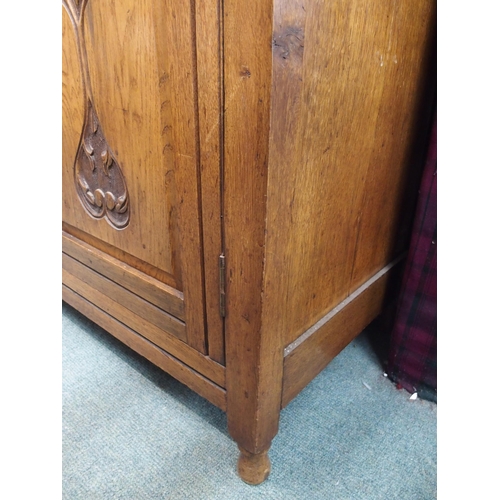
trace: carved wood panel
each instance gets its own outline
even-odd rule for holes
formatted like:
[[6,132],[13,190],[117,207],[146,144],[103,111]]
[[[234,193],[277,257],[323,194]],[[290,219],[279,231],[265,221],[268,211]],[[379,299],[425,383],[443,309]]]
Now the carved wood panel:
[[105,218],[114,228],[123,229],[128,225],[130,217],[129,198],[126,183],[121,169],[112,150],[107,142],[93,104],[92,89],[90,80],[83,25],[84,13],[88,0],[63,0],[63,4],[71,20],[74,30],[77,44],[85,104],[85,118],[81,136],[74,163],[74,173],[75,185],[79,198],[89,215],[96,218]]
[[63,228],[70,235],[124,265],[172,288],[183,301],[187,344],[202,353],[223,361],[222,323],[216,307],[214,317],[206,319],[205,295],[218,299],[218,259],[221,249],[220,187],[221,89],[219,59],[219,19],[210,17],[217,14],[217,0],[62,0],[63,61],[62,73],[63,134],[62,190]]

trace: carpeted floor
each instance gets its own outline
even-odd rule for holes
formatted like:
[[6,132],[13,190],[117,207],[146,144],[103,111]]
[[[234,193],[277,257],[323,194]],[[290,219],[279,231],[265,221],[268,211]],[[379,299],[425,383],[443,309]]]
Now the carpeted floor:
[[399,391],[387,380],[365,332],[348,346],[281,414],[280,428],[269,453],[273,468],[270,478],[260,486],[248,486],[238,478],[235,468],[238,450],[226,431],[226,414],[142,358],[67,305],[63,304],[62,334],[63,348],[63,499],[67,500],[238,499],[339,500],[428,500],[436,498],[437,481],[436,464],[436,435],[437,405],[420,399],[412,401],[404,390]]

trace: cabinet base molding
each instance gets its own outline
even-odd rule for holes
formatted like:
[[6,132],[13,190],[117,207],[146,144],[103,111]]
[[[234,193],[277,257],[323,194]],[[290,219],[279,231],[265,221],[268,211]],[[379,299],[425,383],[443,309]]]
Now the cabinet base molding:
[[132,349],[203,397],[222,410],[226,412],[226,391],[180,361],[158,347],[75,292],[63,283],[62,290],[62,299]]
[[372,321],[379,315],[382,310],[391,283],[391,279],[396,277],[403,259],[405,255],[401,255],[368,280],[293,342],[285,348],[282,400],[282,409],[312,380]]
[[[63,232],[63,251],[62,255],[63,273],[63,284],[83,298],[94,304],[99,304],[100,309],[148,340],[221,387],[225,389],[225,367],[186,344],[185,323],[177,318],[182,317],[182,301],[175,301],[175,290],[152,279],[96,249],[94,249],[81,240]],[[171,315],[172,311],[177,312],[177,317]]]
[[184,304],[184,298],[182,293],[156,279],[153,278],[116,258],[96,248],[82,240],[63,230],[62,235],[62,249],[64,253],[116,283],[153,304],[167,313],[181,321],[185,321]]

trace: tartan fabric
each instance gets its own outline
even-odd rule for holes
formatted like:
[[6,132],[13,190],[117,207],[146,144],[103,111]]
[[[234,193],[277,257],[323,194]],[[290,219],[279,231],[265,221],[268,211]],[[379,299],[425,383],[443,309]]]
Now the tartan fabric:
[[398,303],[398,308],[391,336],[387,369],[388,376],[396,383],[412,393],[417,392],[420,397],[437,402],[437,131],[436,118],[434,118],[432,134],[423,173],[412,232],[411,241]]

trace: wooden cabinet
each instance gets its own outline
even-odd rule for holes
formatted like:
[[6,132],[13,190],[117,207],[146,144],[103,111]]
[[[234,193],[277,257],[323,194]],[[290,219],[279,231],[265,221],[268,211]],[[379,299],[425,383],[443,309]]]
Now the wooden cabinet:
[[157,365],[227,412],[229,432],[240,447],[239,473],[245,481],[260,483],[270,471],[267,452],[277,431],[280,411],[308,382],[380,312],[391,272],[404,255],[419,170],[415,149],[423,122],[435,28],[435,3],[431,0],[375,1],[216,0],[63,0],[63,299]]

